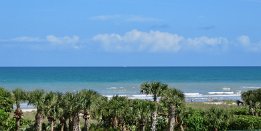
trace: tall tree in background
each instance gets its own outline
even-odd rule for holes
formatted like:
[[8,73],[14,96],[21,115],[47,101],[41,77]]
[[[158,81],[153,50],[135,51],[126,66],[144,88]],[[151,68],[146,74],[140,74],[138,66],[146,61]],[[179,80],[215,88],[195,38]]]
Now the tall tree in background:
[[164,93],[161,98],[161,102],[165,104],[167,106],[168,110],[168,125],[169,125],[168,129],[169,131],[173,131],[175,127],[176,123],[176,119],[178,114],[177,113],[177,108],[179,108],[185,101],[185,97],[183,93],[182,91],[181,93],[181,91],[174,88],[168,88],[168,89],[164,91]]
[[146,82],[142,84],[140,88],[141,88],[141,93],[144,94],[151,95],[153,96],[153,100],[156,106],[156,108],[154,112],[153,111],[152,120],[151,130],[153,131],[156,131],[157,119],[157,109],[158,101],[157,103],[158,97],[162,96],[162,95],[164,92],[168,87],[168,85],[166,84],[164,84],[160,82]]
[[57,113],[58,106],[57,101],[58,103],[58,97],[57,93],[53,92],[48,92],[45,97],[44,104],[45,105],[46,105],[44,109],[44,112],[47,117],[50,127],[50,131],[53,131],[54,129],[54,122],[56,119],[58,114]]
[[20,106],[20,103],[26,100],[26,92],[21,89],[18,89],[18,88],[12,91],[12,97],[16,105],[16,108],[14,113],[14,117],[16,120],[16,131],[18,131],[20,127],[20,123],[23,115],[23,113]]
[[96,92],[91,90],[81,90],[79,93],[79,94],[81,97],[81,104],[82,104],[81,106],[83,110],[84,127],[84,131],[87,131],[88,129],[89,122],[87,121],[89,120],[91,107],[94,105],[95,101],[95,100],[99,99],[97,98],[101,96]]
[[241,96],[244,101],[249,107],[249,112],[253,115],[257,115],[258,117],[257,109],[261,109],[261,88],[258,88],[260,89],[245,91],[247,92],[243,92]]
[[139,131],[145,131],[146,129],[147,124],[149,121],[150,115],[151,117],[151,112],[155,110],[155,109],[154,105],[156,104],[149,102],[151,101],[144,100],[134,99],[136,100],[132,100],[132,106],[134,111],[133,114],[136,118],[135,117],[136,123],[136,129]]
[[45,102],[45,98],[46,94],[44,90],[36,90],[29,92],[30,93],[26,96],[28,96],[27,100],[28,98],[28,104],[34,105],[36,107],[37,111],[35,117],[35,130],[38,131],[42,131],[42,125],[44,117],[44,107],[46,106],[44,102]]

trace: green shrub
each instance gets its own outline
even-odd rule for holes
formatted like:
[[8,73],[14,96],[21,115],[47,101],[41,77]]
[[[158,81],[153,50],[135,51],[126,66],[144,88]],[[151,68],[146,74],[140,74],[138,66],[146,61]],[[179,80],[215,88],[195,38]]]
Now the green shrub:
[[0,109],[0,131],[10,130],[14,130],[15,128],[15,120],[10,118],[9,113],[7,112],[5,112],[5,110]]
[[242,130],[257,129],[261,129],[261,117],[254,116],[238,115],[234,117],[233,118],[230,122],[229,127],[228,129],[235,130]]
[[188,131],[192,130],[199,131],[206,130],[204,124],[204,118],[203,113],[204,115],[203,111],[199,110],[191,109],[192,108],[188,109],[185,113],[184,118],[184,122],[186,130],[190,130]]
[[239,108],[235,108],[231,109],[231,113],[235,115],[250,115],[249,110],[247,107],[237,107]]
[[229,112],[223,109],[215,108],[210,108],[207,112],[206,110],[204,117],[206,127],[207,125],[208,130],[217,130],[215,129],[222,130],[227,130],[231,116],[232,116]]

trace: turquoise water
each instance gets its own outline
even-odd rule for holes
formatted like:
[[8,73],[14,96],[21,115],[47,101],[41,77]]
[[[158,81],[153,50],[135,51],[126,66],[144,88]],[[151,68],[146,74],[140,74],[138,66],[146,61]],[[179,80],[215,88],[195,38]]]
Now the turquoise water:
[[206,94],[211,91],[222,91],[227,90],[236,92],[261,87],[261,67],[0,67],[0,86],[10,89],[17,88],[17,87],[29,90],[40,88],[47,90],[64,91],[75,91],[86,88],[87,89],[92,89],[106,95],[115,94],[139,94],[139,87],[142,82],[149,81],[160,81],[166,83],[187,93],[199,93]]

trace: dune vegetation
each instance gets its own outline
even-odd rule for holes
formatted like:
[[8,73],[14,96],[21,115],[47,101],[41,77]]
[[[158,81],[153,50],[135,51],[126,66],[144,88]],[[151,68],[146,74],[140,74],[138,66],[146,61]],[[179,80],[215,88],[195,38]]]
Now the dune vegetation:
[[[85,131],[89,130],[94,131],[118,131],[147,131],[166,130],[170,131],[177,130],[181,131],[186,130],[190,131],[231,130],[240,130],[261,129],[261,89],[251,90],[242,93],[242,99],[245,103],[240,106],[229,106],[218,105],[212,106],[200,103],[186,103],[184,94],[180,90],[170,87],[166,84],[159,82],[146,82],[141,84],[140,89],[140,93],[152,95],[153,100],[129,99],[126,97],[116,95],[109,99],[94,91],[85,89],[77,92],[58,92],[46,91],[37,89],[32,91],[26,91],[21,89],[17,89],[10,91],[4,88],[0,88],[0,130],[29,131],[81,131]],[[27,103],[34,106],[37,110],[32,112],[23,112],[20,105],[22,103]]]

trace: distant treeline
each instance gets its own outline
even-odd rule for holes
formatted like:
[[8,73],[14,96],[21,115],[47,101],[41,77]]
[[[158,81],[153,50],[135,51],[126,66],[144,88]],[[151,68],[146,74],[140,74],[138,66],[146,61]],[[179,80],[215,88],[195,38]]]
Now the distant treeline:
[[[103,131],[113,131],[117,130],[122,131],[147,131],[166,130],[170,131],[177,130],[183,131],[184,130],[193,131],[228,130],[261,129],[261,89],[251,90],[242,93],[243,105],[238,107],[223,109],[225,108],[211,108],[205,109],[188,107],[185,101],[185,96],[180,90],[170,87],[166,84],[159,82],[146,82],[141,84],[140,91],[143,94],[149,94],[153,96],[153,100],[128,99],[127,97],[118,96],[116,95],[109,99],[92,90],[81,90],[77,92],[67,92],[65,93],[40,90],[27,91],[20,89],[9,91],[3,88],[0,88],[0,130],[33,131],[40,131],[44,130],[57,131],[85,131],[90,130],[94,131],[98,130]],[[34,119],[23,119],[24,114],[19,104],[25,102],[33,106],[37,109]]]

